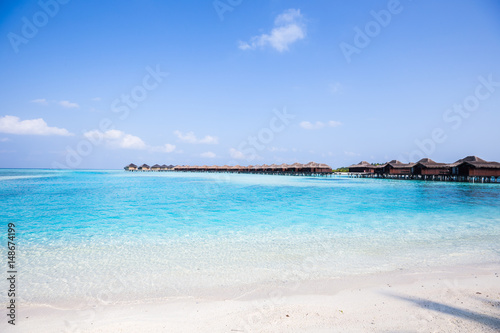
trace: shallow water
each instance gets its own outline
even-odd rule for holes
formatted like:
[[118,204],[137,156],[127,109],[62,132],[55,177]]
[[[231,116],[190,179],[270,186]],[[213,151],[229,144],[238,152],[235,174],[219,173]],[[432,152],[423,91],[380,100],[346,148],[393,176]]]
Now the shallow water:
[[1,235],[2,256],[6,258],[7,222],[16,223],[19,300],[31,303],[57,304],[95,298],[105,302],[138,301],[163,297],[186,296],[201,288],[237,287],[254,283],[319,279],[420,267],[476,263],[499,262],[500,253],[500,185],[342,178],[319,178],[252,175],[187,173],[132,173],[121,171],[69,171],[0,169],[0,191],[3,228]]

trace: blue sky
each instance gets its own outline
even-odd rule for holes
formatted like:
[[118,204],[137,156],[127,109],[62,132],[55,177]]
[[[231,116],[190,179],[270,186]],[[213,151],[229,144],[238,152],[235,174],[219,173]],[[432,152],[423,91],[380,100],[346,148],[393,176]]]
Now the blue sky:
[[393,159],[415,161],[424,156],[449,163],[467,155],[475,154],[487,160],[500,160],[500,60],[500,4],[496,1],[309,1],[87,1],[65,0],[20,1],[8,0],[0,3],[0,89],[0,167],[120,168],[129,163],[248,165],[315,161],[338,167],[364,160],[382,162]]

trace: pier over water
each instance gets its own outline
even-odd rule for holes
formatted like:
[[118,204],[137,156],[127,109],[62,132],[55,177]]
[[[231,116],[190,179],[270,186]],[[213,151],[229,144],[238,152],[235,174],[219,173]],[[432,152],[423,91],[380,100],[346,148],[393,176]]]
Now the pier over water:
[[219,166],[214,165],[212,166],[188,166],[184,165],[180,166],[166,165],[160,165],[156,164],[152,166],[145,164],[138,166],[134,164],[130,164],[124,168],[126,171],[163,172],[161,171],[192,172],[206,172],[229,173],[254,174],[282,175],[293,176],[332,176],[332,169],[329,165],[312,162],[310,162],[306,164],[295,163],[293,164],[284,164],[278,165],[274,164],[270,165],[256,165],[242,166],[238,165],[234,166],[227,166],[229,165]]

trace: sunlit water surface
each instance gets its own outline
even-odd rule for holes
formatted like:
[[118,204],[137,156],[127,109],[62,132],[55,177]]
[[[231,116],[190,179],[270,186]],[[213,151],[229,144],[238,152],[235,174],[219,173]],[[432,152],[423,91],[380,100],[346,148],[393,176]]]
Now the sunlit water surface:
[[25,303],[54,304],[96,297],[107,302],[136,301],[188,295],[203,288],[229,288],[253,284],[306,279],[310,280],[432,266],[498,262],[500,258],[500,185],[340,178],[319,178],[251,175],[154,172],[21,170],[0,169],[0,205],[2,214],[1,253],[6,259],[7,223],[15,223],[17,231],[18,298]]

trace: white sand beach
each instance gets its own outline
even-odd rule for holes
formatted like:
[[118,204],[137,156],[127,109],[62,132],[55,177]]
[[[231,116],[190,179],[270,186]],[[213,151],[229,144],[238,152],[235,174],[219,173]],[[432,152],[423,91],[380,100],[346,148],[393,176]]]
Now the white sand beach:
[[16,326],[1,324],[2,332],[213,332],[498,332],[500,328],[500,264],[491,264],[478,266],[434,268],[424,271],[403,271],[345,278],[331,281],[305,281],[277,286],[256,286],[244,291],[231,290],[207,292],[209,296],[168,299],[142,304],[99,305],[88,308],[72,309],[60,309],[52,307],[20,307]]

